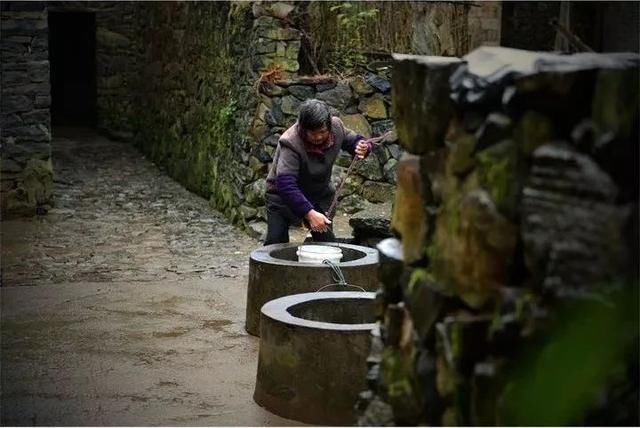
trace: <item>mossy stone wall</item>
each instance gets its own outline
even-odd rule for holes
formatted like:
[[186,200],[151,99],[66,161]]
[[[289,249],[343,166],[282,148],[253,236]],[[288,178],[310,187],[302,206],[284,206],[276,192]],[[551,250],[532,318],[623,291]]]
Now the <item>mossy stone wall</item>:
[[51,203],[53,183],[53,173],[51,161],[51,121],[49,109],[51,103],[49,79],[47,12],[44,3],[3,2],[0,20],[0,50],[2,58],[1,71],[2,78],[1,85],[0,127],[2,131],[1,148],[2,161],[0,167],[0,212],[3,219],[16,216],[35,215],[37,207],[44,207]]
[[[450,58],[396,55],[392,93],[399,141],[407,152],[397,164],[398,187],[391,226],[398,237],[380,242],[378,310],[380,333],[374,336],[369,363],[369,390],[362,393],[360,425],[474,425],[587,425],[603,423],[634,424],[638,422],[638,354],[640,335],[638,323],[638,164],[639,112],[638,75],[640,56],[633,54],[546,56],[546,66],[526,73],[519,66],[539,60],[542,53],[483,47],[458,61]],[[482,76],[482,66],[492,64],[504,78]],[[573,67],[549,66],[565,61]]]

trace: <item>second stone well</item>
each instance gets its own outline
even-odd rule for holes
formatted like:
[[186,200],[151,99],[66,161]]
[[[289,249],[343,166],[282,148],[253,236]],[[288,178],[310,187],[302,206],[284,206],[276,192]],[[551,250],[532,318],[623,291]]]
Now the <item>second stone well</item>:
[[[256,336],[260,334],[260,310],[265,303],[283,296],[301,293],[314,292],[325,286],[336,283],[335,273],[329,265],[303,263],[299,262],[296,253],[299,244],[293,243],[267,245],[251,252],[247,296],[246,319],[245,327],[248,333]],[[377,287],[377,277],[378,251],[368,247],[338,243],[322,243],[322,245],[338,246],[342,251],[343,255],[341,262],[336,263],[348,284],[360,287],[367,291],[375,291]],[[356,289],[337,285],[326,290],[331,291],[341,290],[346,291],[356,291]]]

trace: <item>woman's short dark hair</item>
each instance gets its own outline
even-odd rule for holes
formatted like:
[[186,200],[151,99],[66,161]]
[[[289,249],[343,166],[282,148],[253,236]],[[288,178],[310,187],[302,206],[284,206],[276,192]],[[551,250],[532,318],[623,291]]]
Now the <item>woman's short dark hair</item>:
[[325,102],[315,99],[310,99],[305,101],[300,105],[298,117],[298,124],[302,129],[312,131],[319,129],[326,125],[328,130],[331,130],[331,113],[328,106]]

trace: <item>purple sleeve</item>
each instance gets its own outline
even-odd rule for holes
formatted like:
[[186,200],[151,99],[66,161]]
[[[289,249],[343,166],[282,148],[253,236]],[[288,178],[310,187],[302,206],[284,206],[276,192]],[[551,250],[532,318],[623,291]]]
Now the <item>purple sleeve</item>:
[[276,188],[279,194],[287,205],[297,217],[303,218],[309,211],[313,209],[313,205],[309,202],[300,189],[297,182],[298,178],[294,175],[285,174],[276,176]]

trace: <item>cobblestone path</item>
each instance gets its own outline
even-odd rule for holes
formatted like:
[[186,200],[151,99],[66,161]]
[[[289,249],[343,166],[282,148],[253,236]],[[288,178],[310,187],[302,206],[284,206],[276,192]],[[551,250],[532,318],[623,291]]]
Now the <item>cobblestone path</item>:
[[205,199],[191,193],[167,176],[129,144],[111,141],[91,133],[76,131],[55,138],[52,143],[55,178],[55,206],[45,215],[30,219],[7,221],[2,224],[2,254],[3,286],[36,285],[82,281],[96,282],[123,281],[133,282],[196,279],[232,278],[248,274],[248,254],[261,243],[228,223],[221,214],[211,209]]

